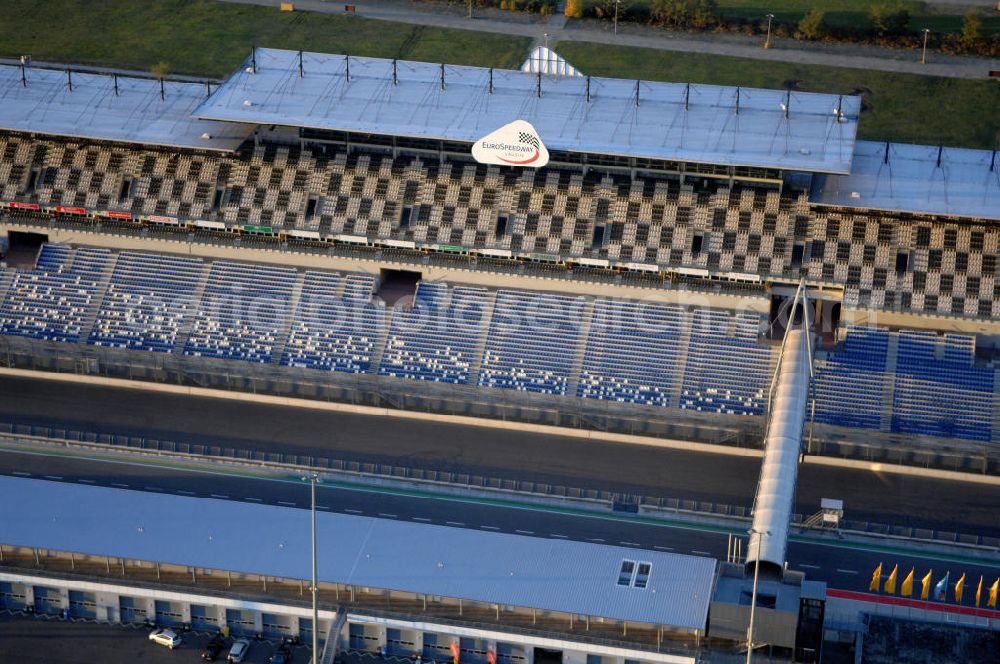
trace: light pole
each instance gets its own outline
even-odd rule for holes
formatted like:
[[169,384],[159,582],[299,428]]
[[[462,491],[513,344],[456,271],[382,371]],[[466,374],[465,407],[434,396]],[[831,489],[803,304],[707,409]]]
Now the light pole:
[[766,49],[770,48],[770,38],[772,23],[774,16],[773,14],[767,14],[766,17],[768,19],[767,28],[767,33],[765,42],[764,47]]
[[302,477],[302,480],[310,482],[311,492],[311,585],[312,611],[312,664],[318,664],[318,633],[319,629],[318,614],[317,560],[316,502],[316,485],[322,481],[317,474],[313,472],[310,476]]
[[753,585],[752,589],[751,606],[748,629],[746,663],[751,664],[753,651],[753,636],[756,600],[759,574],[761,539],[765,536],[770,536],[770,531],[758,531],[752,528],[747,532],[751,535],[755,534],[758,536]]
[[615,4],[614,27],[614,34],[617,35],[617,28],[620,0],[615,0]]
[[928,38],[930,30],[926,28],[923,31],[923,45],[921,61],[922,64],[926,64],[926,57]]

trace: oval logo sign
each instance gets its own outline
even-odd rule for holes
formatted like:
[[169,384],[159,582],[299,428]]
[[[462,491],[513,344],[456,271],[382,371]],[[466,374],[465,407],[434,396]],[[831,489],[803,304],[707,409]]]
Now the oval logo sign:
[[515,120],[480,139],[473,145],[472,156],[479,163],[511,166],[542,167],[548,163],[549,155],[537,132],[531,124],[522,120]]

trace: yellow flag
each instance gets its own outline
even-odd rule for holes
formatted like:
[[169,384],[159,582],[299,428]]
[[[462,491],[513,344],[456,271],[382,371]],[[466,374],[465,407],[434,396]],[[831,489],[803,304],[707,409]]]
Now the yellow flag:
[[933,570],[929,570],[927,574],[922,580],[922,584],[921,599],[926,600],[928,599],[930,587],[932,582],[932,578]]
[[898,565],[895,565],[892,571],[886,581],[884,585],[884,592],[888,594],[895,594],[896,590],[896,583],[897,579]]
[[978,608],[981,602],[981,593],[983,585],[983,576],[981,575],[978,585],[975,598],[975,606]]
[[963,573],[956,583],[954,591],[955,593],[955,601],[960,604],[962,601],[962,596],[964,588],[965,576],[967,576]]
[[878,566],[874,569],[871,581],[870,582],[869,590],[872,591],[877,592],[881,584],[882,563],[880,562]]
[[989,594],[987,606],[992,608],[996,608],[997,602],[998,589],[1000,589],[1000,579],[999,577],[989,589]]
[[911,570],[907,576],[904,580],[901,585],[901,595],[907,597],[912,596],[913,585],[915,569],[911,567]]

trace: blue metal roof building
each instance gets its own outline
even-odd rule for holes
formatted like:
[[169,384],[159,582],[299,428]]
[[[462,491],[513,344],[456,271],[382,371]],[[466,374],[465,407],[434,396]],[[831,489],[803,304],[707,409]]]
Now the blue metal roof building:
[[[716,566],[714,559],[663,552],[334,513],[319,511],[317,518],[319,548],[318,577],[320,581],[626,621],[662,625],[678,631],[704,632]],[[311,556],[309,511],[304,509],[6,477],[0,478],[0,518],[3,544],[289,578],[309,578]],[[624,563],[633,563],[627,575]]]

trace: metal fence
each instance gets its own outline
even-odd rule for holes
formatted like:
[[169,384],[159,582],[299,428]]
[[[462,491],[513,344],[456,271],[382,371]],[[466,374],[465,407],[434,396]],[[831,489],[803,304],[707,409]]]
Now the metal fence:
[[[600,509],[635,513],[647,516],[691,518],[703,521],[707,518],[738,520],[731,523],[734,534],[743,534],[752,515],[751,506],[685,499],[662,495],[645,495],[479,474],[465,473],[384,463],[363,462],[320,456],[289,454],[218,445],[185,443],[161,439],[98,433],[42,426],[0,422],[0,435],[7,434],[15,438],[27,436],[44,441],[60,441],[72,444],[107,446],[138,451],[247,463],[266,464],[292,469],[307,468],[340,475],[348,482],[367,482],[383,480],[426,484],[431,490],[445,487],[503,493],[520,498],[576,501],[581,507],[587,503]],[[1000,537],[896,525],[862,520],[842,519],[838,531],[844,534],[858,534],[986,548],[993,552],[1000,551]],[[792,514],[792,525],[804,531],[826,531],[821,525],[806,525],[809,514]]]

